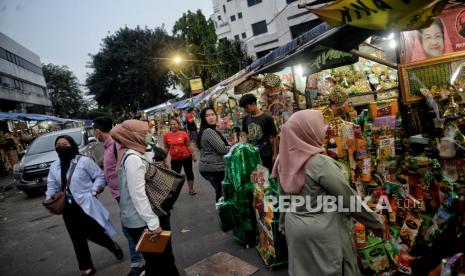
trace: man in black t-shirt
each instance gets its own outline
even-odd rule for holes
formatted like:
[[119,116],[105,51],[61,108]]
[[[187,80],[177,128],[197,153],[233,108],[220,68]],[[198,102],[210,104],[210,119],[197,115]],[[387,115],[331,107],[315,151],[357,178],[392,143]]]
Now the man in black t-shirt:
[[259,150],[263,165],[271,171],[278,152],[278,145],[276,137],[277,135],[277,131],[272,117],[262,112],[257,105],[257,98],[251,94],[247,94],[242,97],[239,102],[240,107],[244,108],[249,115],[243,119],[242,126],[242,130],[247,136],[249,143],[257,147]]
[[187,112],[185,117],[186,119],[187,130],[191,141],[197,141],[197,126],[195,122],[195,117],[194,108],[189,108]]

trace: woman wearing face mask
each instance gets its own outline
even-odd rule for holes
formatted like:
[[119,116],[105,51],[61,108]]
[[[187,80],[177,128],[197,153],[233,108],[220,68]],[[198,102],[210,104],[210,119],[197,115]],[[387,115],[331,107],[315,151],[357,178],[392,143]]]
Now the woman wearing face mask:
[[222,196],[222,184],[225,174],[225,168],[223,156],[228,153],[230,147],[226,140],[216,128],[217,122],[217,115],[213,108],[205,108],[200,112],[201,124],[197,142],[197,145],[200,150],[199,170],[201,175],[210,182],[215,190],[216,198],[216,203]]
[[[60,159],[51,164],[47,182],[46,201],[50,199],[56,192],[60,191],[64,182],[66,187],[66,203],[63,215],[65,224],[73,244],[79,267],[83,275],[92,275],[96,272],[92,262],[87,240],[90,240],[106,248],[114,254],[118,260],[123,260],[123,252],[117,243],[110,238],[116,235],[116,230],[110,222],[109,213],[96,197],[97,193],[103,190],[105,183],[103,172],[97,164],[90,158],[84,156],[80,156],[78,146],[72,137],[63,135],[56,138],[55,147]],[[74,171],[70,177],[71,170],[74,166]]]
[[196,193],[193,188],[194,181],[194,177],[192,165],[192,161],[197,161],[194,148],[188,135],[185,131],[180,131],[181,125],[179,120],[173,117],[170,121],[170,132],[164,135],[164,140],[165,150],[171,157],[171,169],[180,174],[182,167],[186,175],[190,195],[195,195]]
[[[118,153],[118,159],[117,164],[120,183],[120,201],[119,201],[122,223],[134,241],[138,241],[145,230],[148,231],[152,239],[156,239],[163,230],[170,230],[170,215],[158,217],[153,211],[148,198],[145,192],[145,174],[149,165],[152,161],[153,155],[149,150],[147,153],[148,144],[151,140],[147,123],[139,120],[128,120],[115,127],[111,131],[111,136],[121,147]],[[169,241],[163,253],[142,253],[145,260],[145,275],[149,276],[158,275],[166,275],[175,276],[179,274],[175,264],[175,259],[172,250],[171,241]]]

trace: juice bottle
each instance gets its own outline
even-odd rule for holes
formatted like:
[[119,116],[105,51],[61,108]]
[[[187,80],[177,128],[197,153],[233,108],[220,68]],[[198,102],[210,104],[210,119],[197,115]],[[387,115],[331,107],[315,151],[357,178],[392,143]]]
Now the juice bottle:
[[363,158],[362,173],[362,181],[366,182],[370,182],[372,179],[371,171],[372,173],[371,159],[367,156]]
[[336,133],[334,128],[330,125],[328,127],[326,135],[328,140],[327,147],[327,155],[335,159],[338,159],[338,151],[336,142],[335,137],[336,139]]
[[356,247],[358,248],[362,248],[366,246],[366,235],[365,226],[362,224],[358,222],[356,222],[355,227],[355,239]]

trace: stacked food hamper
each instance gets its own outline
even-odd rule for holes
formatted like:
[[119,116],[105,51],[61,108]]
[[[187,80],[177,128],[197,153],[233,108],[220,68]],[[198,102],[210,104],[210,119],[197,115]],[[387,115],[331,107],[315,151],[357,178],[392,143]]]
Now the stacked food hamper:
[[255,212],[253,208],[253,200],[254,186],[251,181],[250,176],[252,173],[261,162],[258,150],[254,147],[248,144],[237,144],[231,148],[229,153],[224,157],[226,165],[226,175],[222,185],[223,187],[223,202],[216,203],[221,222],[223,231],[233,230],[233,235],[247,247],[255,246],[256,242],[256,223]]
[[283,264],[287,262],[287,248],[285,236],[279,231],[280,218],[279,207],[279,202],[271,200],[271,198],[276,199],[279,195],[279,184],[276,178],[270,179],[268,169],[259,164],[251,176],[251,180],[255,187],[254,192],[254,199],[253,204],[256,216],[258,235],[256,248],[268,268],[272,268]]
[[[361,269],[365,275],[393,275],[397,273],[412,275],[455,275],[463,268],[465,244],[464,225],[465,176],[463,143],[464,139],[456,124],[457,120],[463,120],[464,113],[442,118],[447,122],[436,133],[443,133],[452,139],[442,139],[426,148],[423,152],[412,152],[416,148],[404,135],[404,131],[396,100],[371,102],[369,108],[356,117],[335,107],[325,118],[329,124],[325,143],[327,154],[339,162],[352,186],[371,208],[383,216],[387,226],[384,237],[377,237],[371,233],[361,224],[356,222],[354,229],[354,237],[358,252]],[[449,104],[444,107],[445,116],[447,112]],[[346,121],[336,115],[342,115]],[[350,108],[345,111],[354,112]]]

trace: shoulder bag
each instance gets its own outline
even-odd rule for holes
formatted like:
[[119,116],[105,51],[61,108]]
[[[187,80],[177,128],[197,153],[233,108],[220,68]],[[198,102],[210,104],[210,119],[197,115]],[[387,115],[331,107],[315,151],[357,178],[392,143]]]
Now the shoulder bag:
[[[161,163],[154,162],[153,163],[149,163],[148,168],[145,174],[145,190],[153,211],[158,216],[164,216],[169,214],[181,191],[185,180],[185,176],[177,173],[174,171],[164,167]],[[132,154],[128,154],[123,160],[122,165],[124,165],[125,159]]]
[[49,212],[56,215],[62,215],[65,207],[66,194],[65,189],[69,187],[72,175],[73,175],[76,166],[79,161],[80,156],[78,155],[77,157],[76,164],[72,164],[70,168],[70,172],[67,181],[67,183],[62,183],[61,190],[55,193],[49,200],[45,201],[42,202],[43,206],[48,209]]

